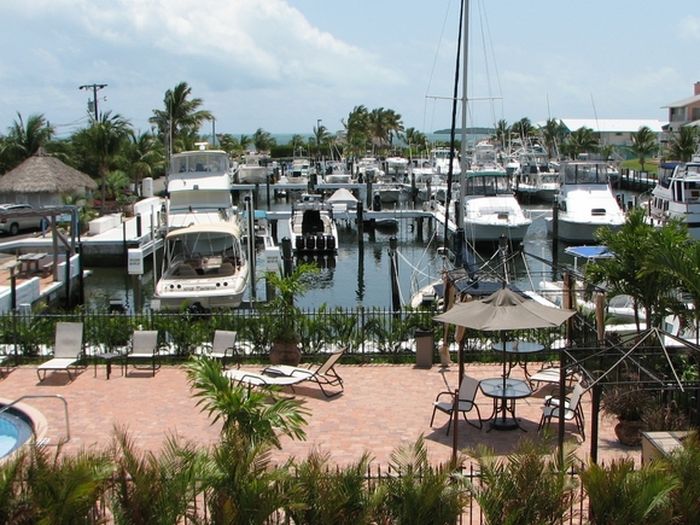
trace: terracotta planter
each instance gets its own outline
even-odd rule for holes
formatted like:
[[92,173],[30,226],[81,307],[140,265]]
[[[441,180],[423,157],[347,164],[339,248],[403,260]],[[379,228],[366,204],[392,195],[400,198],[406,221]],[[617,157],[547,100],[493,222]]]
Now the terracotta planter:
[[644,423],[640,420],[619,420],[619,421],[614,428],[615,433],[620,443],[629,446],[639,446],[641,443],[641,432],[645,427]]
[[297,366],[301,360],[301,352],[296,342],[274,342],[271,347],[270,352],[270,362],[274,365],[279,364]]

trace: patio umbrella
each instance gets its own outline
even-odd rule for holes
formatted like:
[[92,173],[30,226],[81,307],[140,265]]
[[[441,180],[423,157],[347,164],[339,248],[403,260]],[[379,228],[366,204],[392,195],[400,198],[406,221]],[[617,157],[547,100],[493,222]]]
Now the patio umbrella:
[[[525,329],[550,328],[558,327],[573,315],[575,311],[550,307],[518,294],[504,285],[501,289],[484,299],[454,305],[451,309],[435,317],[435,320],[479,331],[496,332]],[[506,391],[506,354],[504,337],[503,342],[503,391]],[[463,345],[459,347],[459,360],[460,364],[459,379],[460,383],[463,375]]]

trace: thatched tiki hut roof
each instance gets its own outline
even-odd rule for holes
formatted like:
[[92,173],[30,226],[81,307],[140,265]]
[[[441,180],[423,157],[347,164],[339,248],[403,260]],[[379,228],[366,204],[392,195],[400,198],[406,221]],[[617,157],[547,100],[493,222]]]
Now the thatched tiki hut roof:
[[47,155],[41,148],[36,154],[30,157],[16,167],[0,177],[0,201],[5,202],[28,202],[36,206],[56,205],[61,203],[61,194],[83,195],[97,188],[97,183],[89,176],[65,164],[57,158]]

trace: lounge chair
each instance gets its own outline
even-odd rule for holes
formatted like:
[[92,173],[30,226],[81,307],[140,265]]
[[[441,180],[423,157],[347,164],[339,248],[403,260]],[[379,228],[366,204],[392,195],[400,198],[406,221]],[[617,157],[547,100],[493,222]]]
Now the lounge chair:
[[[574,421],[581,436],[585,441],[584,416],[580,403],[582,395],[586,392],[583,386],[580,382],[576,384],[570,397],[564,400],[564,421]],[[542,408],[542,415],[537,429],[540,430],[550,423],[552,418],[559,418],[560,414],[560,400],[556,397],[547,397]]]
[[63,371],[67,372],[70,381],[74,380],[71,372],[71,368],[76,368],[75,364],[82,358],[83,350],[83,344],[82,340],[83,332],[83,324],[80,322],[57,322],[55,329],[55,342],[53,352],[53,358],[39,365],[37,369],[37,375],[41,383],[44,380],[48,371]]
[[217,359],[221,361],[223,370],[226,370],[226,360],[235,357],[235,343],[237,335],[236,331],[217,330],[216,329],[212,343],[203,343],[198,350],[199,354],[213,359]]
[[[331,397],[341,394],[344,388],[342,379],[335,369],[335,366],[343,354],[346,349],[340,349],[329,354],[325,362],[315,368],[296,367],[287,365],[276,365],[267,367],[262,371],[265,375],[300,379],[300,381],[311,381],[318,384],[323,394],[327,397]],[[327,392],[324,386],[339,387],[339,390],[332,392]]]
[[[476,428],[482,429],[482,421],[478,405],[474,402],[479,385],[479,381],[472,377],[465,375],[462,380],[458,394],[459,396],[457,410],[463,414],[465,421]],[[432,427],[435,415],[438,410],[450,416],[446,432],[449,436],[449,433],[453,417],[454,403],[454,392],[450,391],[444,391],[437,394],[434,404],[430,425]],[[466,414],[475,408],[476,409],[478,420],[478,426],[468,420]],[[447,395],[449,396],[449,401],[440,401],[440,398]]]
[[265,387],[270,386],[291,387],[306,380],[305,378],[300,377],[278,376],[267,375],[263,373],[260,373],[237,369],[233,370],[228,370],[224,371],[224,375],[232,381],[240,384],[244,384],[250,387],[255,386],[260,386]]
[[[124,374],[128,376],[128,365],[129,361],[150,361],[150,368],[154,377],[156,371],[160,366],[157,360],[159,352],[158,343],[158,332],[155,330],[137,330],[133,333],[130,345],[124,357]],[[134,364],[133,367],[137,369],[144,368]]]

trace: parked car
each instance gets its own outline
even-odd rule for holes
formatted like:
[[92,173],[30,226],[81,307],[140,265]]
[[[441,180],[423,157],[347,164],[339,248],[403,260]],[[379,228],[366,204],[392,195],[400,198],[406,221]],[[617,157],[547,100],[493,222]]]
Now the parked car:
[[[0,233],[15,235],[21,230],[40,229],[42,217],[36,216],[19,216],[5,216],[0,218]],[[0,212],[7,212],[33,210],[32,206],[28,204],[18,204],[9,203],[5,204],[0,204]]]

